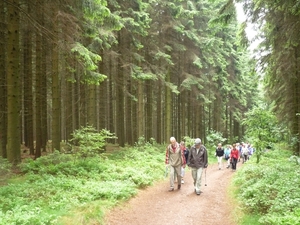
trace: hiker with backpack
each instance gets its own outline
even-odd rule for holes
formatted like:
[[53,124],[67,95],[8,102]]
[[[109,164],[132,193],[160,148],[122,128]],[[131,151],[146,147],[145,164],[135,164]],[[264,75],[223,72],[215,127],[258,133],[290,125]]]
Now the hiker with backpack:
[[181,187],[181,183],[179,182],[181,179],[181,169],[183,166],[184,168],[186,164],[184,156],[183,151],[181,151],[180,146],[177,142],[174,136],[170,138],[170,143],[167,147],[165,156],[166,155],[165,159],[166,169],[169,165],[170,169],[170,186],[169,191],[174,191],[174,176],[176,175],[178,181],[178,185],[177,187],[179,191]]
[[191,169],[192,175],[194,182],[194,189],[196,194],[199,195],[201,194],[201,182],[203,170],[207,168],[208,164],[208,156],[207,151],[204,145],[202,145],[201,140],[200,138],[196,138],[194,144],[191,148],[188,157],[188,165]]

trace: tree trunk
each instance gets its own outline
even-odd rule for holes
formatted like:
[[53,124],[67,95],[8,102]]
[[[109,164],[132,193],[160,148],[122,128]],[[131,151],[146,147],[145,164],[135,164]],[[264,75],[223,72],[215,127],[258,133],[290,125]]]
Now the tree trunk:
[[[34,142],[33,135],[34,137],[33,126],[33,87],[33,67],[32,69],[33,61],[32,50],[33,46],[32,44],[33,40],[32,39],[33,37],[32,32],[32,28],[28,23],[26,27],[25,25],[23,33],[26,34],[23,38],[24,44],[24,53],[23,57],[24,63],[24,99],[23,103],[24,115],[24,138],[25,146],[29,148],[29,153],[30,155],[34,155]],[[27,5],[27,14],[31,14],[32,10],[31,9],[31,4]]]
[[117,73],[118,75],[117,79],[116,96],[117,101],[116,102],[116,108],[117,126],[118,126],[117,130],[118,142],[121,147],[125,147],[125,117],[124,112],[125,114],[124,105],[124,77],[125,69],[123,66],[122,61],[122,57],[127,57],[121,53],[125,53],[126,43],[125,39],[126,39],[123,29],[119,32],[118,42],[119,42],[120,55],[118,59],[118,69]]
[[[48,60],[46,60],[51,58],[51,56],[47,52],[51,52],[47,40],[46,42],[46,38],[43,34],[42,37],[42,46],[41,44],[42,50],[42,60],[43,58],[41,65],[41,91],[40,89],[41,97],[41,147],[45,152],[46,150],[46,146],[48,138],[48,122],[47,118],[49,109],[48,103],[48,99],[47,70],[47,64]],[[45,25],[44,14],[39,22],[43,25]],[[40,0],[41,8],[43,8],[44,2],[44,0]]]
[[[0,88],[0,140],[0,155],[4,158],[8,157],[7,156],[6,147],[6,138],[7,132],[6,134],[7,126],[6,128],[7,113],[6,115],[7,107],[7,92],[6,94],[7,87],[8,86],[4,85]],[[1,51],[0,58],[0,84],[6,84],[6,57],[7,51],[5,41],[0,41],[0,53]],[[5,7],[6,5],[4,1],[0,1],[0,40],[6,40],[7,31],[5,16]]]
[[153,136],[153,100],[152,82],[153,81],[147,81],[145,82],[146,86],[146,95],[147,99],[146,104],[146,113],[147,111],[146,118],[146,122],[145,120],[146,128],[146,137],[145,135],[146,141],[149,141]]
[[134,145],[133,135],[133,131],[134,127],[132,125],[132,89],[132,81],[129,79],[127,79],[127,84],[126,86],[129,93],[129,95],[127,95],[125,99],[126,101],[125,113],[126,115],[126,127],[125,125],[126,133],[126,141],[130,146]]
[[21,98],[21,81],[19,65],[19,54],[20,49],[19,42],[19,19],[20,19],[18,6],[19,4],[18,0],[12,0],[11,4],[7,4],[7,13],[8,17],[7,20],[8,24],[7,43],[7,102],[7,157],[9,161],[15,164],[21,161],[20,147],[21,139],[20,114],[21,106],[20,102]]
[[145,127],[144,118],[144,83],[142,80],[138,80],[137,92],[139,93],[137,94],[138,100],[138,106],[137,110],[138,118],[137,116],[138,124],[138,133],[137,131],[138,138],[142,137],[144,134]]
[[[61,103],[60,84],[59,69],[58,65],[59,59],[58,38],[59,29],[58,26],[58,21],[54,21],[53,24],[54,35],[53,37],[54,39],[52,45],[52,54],[51,52],[52,60],[52,151],[56,150],[60,151],[61,131]],[[54,6],[53,14],[53,18],[56,18],[57,9]]]
[[[44,87],[42,87],[42,83],[41,80],[43,75],[42,72],[42,60],[43,62],[42,53],[42,37],[38,30],[36,34],[36,63],[35,90],[35,121],[36,135],[35,142],[36,140],[35,147],[35,158],[37,158],[41,156],[42,135],[41,120],[41,111],[42,105],[41,107],[42,98],[42,94],[41,92]],[[39,7],[37,10],[37,18],[41,19],[41,15],[40,14],[41,10]],[[36,5],[39,6],[39,4]]]
[[163,93],[162,89],[162,85],[160,80],[158,80],[158,84],[157,101],[157,109],[156,113],[157,117],[156,126],[156,139],[158,143],[162,144],[163,140],[162,133],[163,135],[163,130],[164,124],[163,126],[163,121],[162,116],[163,118],[162,109],[162,97]]
[[[114,81],[114,77],[113,75],[115,71],[115,66],[113,65],[114,59],[111,55],[110,57],[109,66],[109,73],[108,92],[108,127],[110,131],[115,131],[115,122],[114,124],[115,118],[115,110],[114,110],[116,103],[115,105],[116,98],[114,88],[115,90],[115,86],[113,82]],[[110,140],[114,143],[116,141],[114,140]]]
[[73,126],[73,114],[75,113],[73,106],[74,105],[72,92],[73,86],[72,82],[66,82],[66,92],[65,101],[66,99],[64,106],[65,104],[65,108],[66,118],[65,117],[66,124],[64,125],[65,127],[65,132],[66,142],[71,139],[71,135],[73,131],[74,127]]
[[[170,138],[172,134],[172,107],[171,109],[172,103],[172,96],[170,88],[166,87],[165,88],[165,118],[164,116],[165,125],[164,142],[168,143]],[[170,82],[170,70],[169,70],[166,75],[166,82]]]
[[[108,122],[107,118],[109,118],[108,113],[109,102],[108,93],[108,81],[107,79],[101,83],[98,89],[97,94],[97,113],[98,129],[100,130],[105,128],[109,130],[107,121]],[[108,67],[108,64],[107,66],[108,61],[105,56],[100,63],[99,61],[99,72],[103,74],[107,74],[110,72],[104,69]],[[102,56],[107,52],[102,51]]]
[[95,127],[96,129],[96,86],[93,84],[91,84],[86,86],[88,92],[88,96],[89,96],[87,100],[88,102],[88,119],[87,117],[88,123],[89,125]]

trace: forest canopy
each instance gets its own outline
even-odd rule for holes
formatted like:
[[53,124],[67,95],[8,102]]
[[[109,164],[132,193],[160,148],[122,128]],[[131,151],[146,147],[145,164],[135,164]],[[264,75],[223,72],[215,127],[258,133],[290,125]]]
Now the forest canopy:
[[[61,149],[61,142],[68,142],[73,132],[83,126],[91,126],[98,130],[106,129],[119,138],[112,140],[121,146],[132,145],[142,136],[148,141],[153,138],[159,143],[166,143],[171,135],[179,140],[184,136],[205,138],[212,131],[221,132],[228,142],[234,142],[242,139],[246,129],[242,122],[247,112],[257,105],[259,76],[256,71],[256,60],[251,58],[243,37],[243,24],[239,24],[236,19],[236,13],[233,1],[215,0],[168,1],[164,0],[143,1],[139,0],[126,1],[104,0],[69,1],[40,1],[6,0],[0,2],[0,52],[0,78],[2,86],[0,96],[1,113],[0,122],[0,150],[2,157],[8,158],[10,162],[21,162],[20,144],[24,145],[31,155],[39,157],[49,144],[52,151]],[[299,17],[295,10],[282,10],[289,8],[292,1],[285,3],[266,1],[257,7],[248,1],[243,4],[250,22],[258,21],[262,24],[262,33],[266,36],[263,49],[271,52],[259,62],[264,63],[265,81],[268,87],[267,96],[276,105],[275,110],[280,115],[288,115],[282,119],[290,126],[291,134],[297,137],[299,130],[299,92],[297,63],[298,41],[295,36],[297,27],[291,23]],[[284,29],[277,29],[285,23]]]

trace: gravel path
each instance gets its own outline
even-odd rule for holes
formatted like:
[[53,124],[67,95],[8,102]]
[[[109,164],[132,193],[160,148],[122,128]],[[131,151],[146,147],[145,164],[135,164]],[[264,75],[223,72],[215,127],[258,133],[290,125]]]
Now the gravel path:
[[[224,162],[224,167],[221,171],[216,164],[211,165],[207,168],[206,177],[206,182],[207,186],[205,186],[205,175],[203,171],[202,179],[202,194],[198,197],[194,192],[193,181],[191,175],[191,171],[186,168],[185,181],[180,190],[175,189],[173,192],[169,192],[169,179],[167,178],[144,190],[142,190],[133,198],[127,202],[115,208],[106,215],[105,220],[105,225],[193,225],[233,225],[237,224],[232,219],[231,211],[233,207],[227,192],[227,188],[234,173],[230,169],[226,169]],[[238,164],[237,168],[241,165]]]

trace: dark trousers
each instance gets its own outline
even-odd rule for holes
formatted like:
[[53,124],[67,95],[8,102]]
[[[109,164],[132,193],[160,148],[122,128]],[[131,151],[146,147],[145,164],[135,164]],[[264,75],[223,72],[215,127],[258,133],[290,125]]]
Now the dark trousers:
[[236,158],[232,158],[232,169],[235,170],[236,170],[237,160]]

